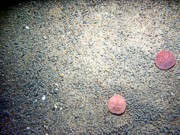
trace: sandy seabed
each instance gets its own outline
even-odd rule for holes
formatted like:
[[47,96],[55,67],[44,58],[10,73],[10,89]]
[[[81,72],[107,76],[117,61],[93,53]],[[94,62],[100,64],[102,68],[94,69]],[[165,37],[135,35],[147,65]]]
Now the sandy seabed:
[[[37,1],[21,2],[1,9],[0,14],[0,62],[1,68],[0,75],[0,135],[7,135],[100,135],[142,135],[140,134],[153,135],[159,134],[166,135],[180,135],[180,67],[179,63],[180,45],[180,1],[159,0],[155,1],[149,0],[75,0],[56,1]],[[160,51],[165,49],[174,53],[177,61],[175,66],[169,70],[164,71],[157,68],[154,63],[155,55]],[[126,99],[127,107],[124,114],[120,115],[114,115],[109,112],[107,106],[107,100],[115,94],[120,94]]]

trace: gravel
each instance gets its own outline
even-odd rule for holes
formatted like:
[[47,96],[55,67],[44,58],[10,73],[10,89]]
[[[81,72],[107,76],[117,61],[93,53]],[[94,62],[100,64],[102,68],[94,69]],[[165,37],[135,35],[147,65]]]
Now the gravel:
[[[145,0],[138,1],[134,0],[114,0],[110,1],[104,0],[73,0],[60,1],[35,1],[21,2],[11,5],[5,7],[0,10],[0,34],[1,48],[0,59],[0,78],[1,82],[0,89],[0,134],[5,135],[13,134],[64,135],[84,135],[88,134],[97,135],[108,134],[115,135],[156,134],[168,134],[179,135],[180,115],[179,93],[180,79],[179,57],[180,51],[180,4],[178,0],[174,1],[158,0],[157,1]],[[176,57],[177,61],[176,65],[170,70],[164,71],[157,68],[154,63],[155,56],[159,51],[165,49],[173,52]],[[127,107],[125,113],[121,115],[114,115],[109,112],[107,106],[108,99],[115,94],[120,94],[126,99]]]

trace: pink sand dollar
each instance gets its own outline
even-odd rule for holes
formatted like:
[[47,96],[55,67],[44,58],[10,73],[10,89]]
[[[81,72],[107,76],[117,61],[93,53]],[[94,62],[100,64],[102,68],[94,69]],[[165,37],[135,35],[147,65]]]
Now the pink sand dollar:
[[125,111],[126,107],[126,103],[124,98],[120,95],[115,95],[111,97],[108,101],[108,108],[111,113],[116,114],[121,114]]
[[165,50],[161,51],[157,54],[157,55],[155,59],[155,63],[158,68],[165,70],[172,68],[176,63],[176,59],[174,55],[174,54],[169,51]]

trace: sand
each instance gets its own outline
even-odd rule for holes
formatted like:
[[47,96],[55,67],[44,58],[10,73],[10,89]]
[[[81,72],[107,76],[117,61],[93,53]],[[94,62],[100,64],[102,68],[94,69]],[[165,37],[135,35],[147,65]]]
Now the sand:
[[[0,13],[0,50],[1,79],[0,92],[0,134],[5,135],[15,134],[24,135],[109,135],[171,134],[176,135],[180,135],[180,105],[179,101],[180,71],[179,59],[180,49],[180,5],[179,1],[173,1],[159,0],[155,1],[149,0],[113,0],[109,1],[97,0],[78,0],[60,1],[38,1],[20,2],[4,7]],[[174,67],[166,71],[158,69],[154,64],[154,60],[157,52],[165,49],[174,53],[177,61]],[[107,104],[108,99],[115,94],[120,94],[125,98],[127,105],[125,113],[121,115],[114,115],[108,111]]]

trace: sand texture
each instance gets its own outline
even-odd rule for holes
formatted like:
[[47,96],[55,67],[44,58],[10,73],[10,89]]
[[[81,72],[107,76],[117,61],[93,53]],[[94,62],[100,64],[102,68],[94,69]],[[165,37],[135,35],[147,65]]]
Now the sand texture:
[[[177,0],[111,0],[55,0],[53,1],[37,1],[21,2],[11,5],[5,7],[0,10],[0,96],[0,134],[3,135],[142,135],[180,135],[180,28],[180,2]],[[165,49],[170,51],[176,56],[176,64],[173,68],[164,71],[157,68],[154,63],[155,57],[158,52]],[[119,94],[123,96],[127,103],[127,107],[123,115],[116,115],[112,114],[108,111],[107,100],[115,94]]]

